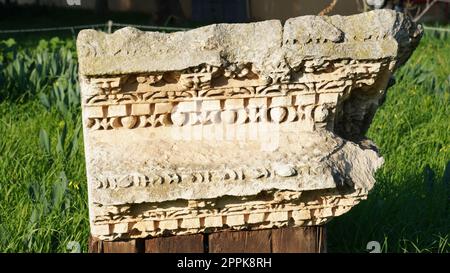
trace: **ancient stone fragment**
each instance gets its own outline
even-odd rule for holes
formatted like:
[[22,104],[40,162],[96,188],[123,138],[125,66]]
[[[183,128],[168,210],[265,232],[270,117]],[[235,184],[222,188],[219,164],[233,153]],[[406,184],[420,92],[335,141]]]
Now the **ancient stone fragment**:
[[127,27],[110,34],[89,30],[81,31],[77,41],[80,77],[91,225],[91,235],[107,240],[176,234],[186,234],[227,229],[257,229],[286,226],[320,225],[345,212],[367,196],[375,181],[373,175],[383,162],[374,145],[364,135],[381,100],[394,70],[406,61],[418,43],[422,33],[421,29],[401,14],[388,10],[379,10],[347,17],[337,16],[326,17],[306,16],[290,19],[283,25],[277,20],[246,24],[226,24],[212,25],[184,32],[169,33],[144,32]]

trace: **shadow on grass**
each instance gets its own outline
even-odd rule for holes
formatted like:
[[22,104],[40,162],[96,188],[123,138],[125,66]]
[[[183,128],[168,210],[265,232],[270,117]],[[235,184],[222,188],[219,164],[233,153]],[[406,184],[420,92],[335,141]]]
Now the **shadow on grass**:
[[398,183],[394,183],[390,174],[380,171],[377,175],[377,181],[367,200],[363,201],[348,213],[332,220],[328,225],[328,247],[330,252],[366,252],[367,243],[371,241],[378,241],[382,247],[382,252],[450,252],[450,240],[449,236],[450,226],[450,213],[449,204],[450,198],[449,182],[450,160],[443,176],[438,178],[430,168],[426,167],[422,172],[406,175]]

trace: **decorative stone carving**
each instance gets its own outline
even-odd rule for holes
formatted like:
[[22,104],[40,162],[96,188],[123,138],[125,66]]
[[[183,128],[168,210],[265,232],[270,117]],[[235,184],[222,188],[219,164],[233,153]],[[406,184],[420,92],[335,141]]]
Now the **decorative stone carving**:
[[307,16],[289,19],[284,25],[275,20],[248,24],[221,24],[168,34],[125,28],[110,34],[89,30],[80,31],[77,43],[80,66],[80,77],[91,225],[92,234],[104,240],[214,231],[225,229],[256,229],[286,226],[320,225],[344,213],[366,197],[375,182],[373,175],[383,162],[374,145],[364,135],[381,100],[394,70],[406,61],[420,40],[422,30],[401,14],[386,9],[346,17],[338,16],[327,17]]

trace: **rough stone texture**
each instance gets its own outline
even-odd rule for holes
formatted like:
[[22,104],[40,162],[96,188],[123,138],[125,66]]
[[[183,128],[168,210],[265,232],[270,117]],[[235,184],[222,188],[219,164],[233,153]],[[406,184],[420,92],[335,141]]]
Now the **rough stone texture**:
[[284,26],[276,20],[249,24],[219,24],[171,34],[148,32],[125,28],[110,34],[89,30],[81,31],[77,41],[79,60],[90,211],[91,231],[94,236],[107,240],[176,234],[186,234],[227,229],[256,229],[284,226],[320,225],[345,212],[367,196],[375,181],[373,175],[383,162],[374,145],[364,135],[384,94],[393,71],[407,60],[422,36],[422,30],[401,14],[387,9],[347,17],[337,16],[328,17],[306,16],[289,19]]

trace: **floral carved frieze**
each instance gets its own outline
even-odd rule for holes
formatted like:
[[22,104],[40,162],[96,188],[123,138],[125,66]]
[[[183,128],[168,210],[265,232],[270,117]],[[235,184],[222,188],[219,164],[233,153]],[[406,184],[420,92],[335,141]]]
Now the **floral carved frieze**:
[[104,240],[215,232],[227,229],[243,230],[290,226],[320,225],[346,212],[362,200],[366,199],[375,182],[374,174],[384,161],[373,144],[365,135],[377,108],[382,102],[394,71],[408,59],[420,40],[423,30],[408,18],[394,11],[380,10],[351,16],[308,16],[289,19],[283,25],[277,20],[245,24],[216,24],[184,32],[167,33],[145,32],[132,28],[121,29],[111,34],[90,30],[81,30],[77,41],[89,200],[91,234]]
[[125,128],[129,129],[136,128],[166,126],[187,126],[213,124],[239,124],[261,122],[270,122],[275,123],[308,121],[319,125],[326,122],[329,115],[333,112],[339,96],[336,92],[320,95],[306,95],[252,98],[220,100],[173,102],[174,103],[159,103],[100,106],[87,108],[86,112],[88,117],[87,128],[95,130],[104,129],[102,130]]

